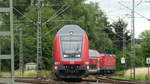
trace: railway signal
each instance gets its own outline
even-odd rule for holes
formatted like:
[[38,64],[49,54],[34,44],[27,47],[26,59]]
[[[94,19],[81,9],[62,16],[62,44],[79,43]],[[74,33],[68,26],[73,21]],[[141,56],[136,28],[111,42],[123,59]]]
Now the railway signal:
[[122,57],[121,60],[121,64],[123,64],[123,69],[124,67],[123,71],[123,75],[125,72],[124,68],[125,70],[125,66],[126,60],[125,62],[125,57]]
[[126,57],[122,57],[121,60],[121,64],[125,64],[126,63],[125,58]]
[[146,58],[146,63],[149,64],[150,64],[150,58]]
[[148,78],[149,76],[149,67],[150,61],[150,57],[148,58],[146,58],[146,62],[148,65]]

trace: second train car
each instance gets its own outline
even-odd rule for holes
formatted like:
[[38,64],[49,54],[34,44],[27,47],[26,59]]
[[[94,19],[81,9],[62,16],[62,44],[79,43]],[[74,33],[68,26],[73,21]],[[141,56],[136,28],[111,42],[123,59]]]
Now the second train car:
[[116,68],[116,56],[112,54],[100,54],[100,67],[99,65],[100,69],[100,71],[99,69],[100,74],[113,74],[115,72]]
[[95,50],[90,49],[89,52],[89,63],[90,61],[89,67],[89,71],[88,69],[89,74],[97,74],[99,70],[99,64],[100,66],[99,62],[100,64],[99,52]]

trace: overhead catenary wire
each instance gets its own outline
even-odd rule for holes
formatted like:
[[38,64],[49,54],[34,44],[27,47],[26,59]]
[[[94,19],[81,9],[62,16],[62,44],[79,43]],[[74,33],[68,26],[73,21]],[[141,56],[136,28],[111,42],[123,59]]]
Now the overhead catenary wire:
[[[134,10],[135,13],[143,18],[146,18],[144,19],[148,20],[150,19],[141,14],[135,11]],[[118,2],[119,4],[128,9],[132,11],[132,9],[125,5],[120,2]]]
[[57,25],[56,27],[54,27],[42,36],[44,37],[50,33],[51,32],[55,30],[56,29],[61,28],[59,27],[63,24],[61,24]]
[[33,20],[26,16],[14,7],[13,9],[17,11],[15,12],[17,12],[24,17],[30,22],[31,22],[35,25],[38,25],[36,24],[35,24]]
[[[64,11],[67,10],[70,6],[65,7],[63,10],[61,10],[62,8],[60,8],[61,9],[56,12],[52,17],[49,18],[46,22],[44,22],[42,25],[44,25],[47,24],[47,22],[51,21],[53,19],[60,15],[61,13],[63,13]],[[58,11],[58,14],[57,14]],[[60,10],[61,10],[61,11]],[[60,12],[59,11],[60,11]]]
[[44,26],[47,22],[49,22],[51,18],[56,16],[57,14],[58,13],[63,10],[63,8],[67,5],[64,5],[54,13],[48,20],[43,23]]
[[135,7],[138,7],[143,1],[144,0],[140,0],[139,3],[137,3]]

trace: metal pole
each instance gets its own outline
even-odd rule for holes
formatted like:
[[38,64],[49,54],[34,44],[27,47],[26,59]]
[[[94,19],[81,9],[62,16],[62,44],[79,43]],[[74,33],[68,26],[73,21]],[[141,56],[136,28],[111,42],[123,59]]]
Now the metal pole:
[[135,32],[134,19],[134,8],[135,2],[136,1],[132,0],[132,27],[131,31],[132,35],[131,42],[131,60],[130,58],[131,62],[131,78],[135,80]]
[[23,70],[24,72],[23,68],[24,64],[23,59],[23,41],[22,43],[23,40],[22,35],[23,37],[23,33],[22,28],[20,28],[20,32],[18,33],[20,33],[19,37],[20,41],[19,46],[20,44],[19,49],[19,58],[20,56],[19,60],[20,58],[19,63],[20,74],[21,78],[23,75]]
[[124,63],[123,75],[124,77],[125,71],[125,65]]
[[[1,58],[0,60],[0,74],[1,72]],[[1,56],[1,43],[0,45],[0,58]]]
[[14,84],[14,36],[13,23],[13,0],[10,0],[10,5],[9,3],[10,7],[10,26],[11,40],[11,68],[12,80],[12,84]]
[[42,38],[41,33],[42,35],[41,26],[42,28],[41,16],[42,18],[41,13],[41,0],[38,0],[37,8],[38,10],[38,15],[37,28],[37,77],[40,77],[41,76],[41,72],[42,66],[41,68],[41,63],[42,59],[41,61],[42,55]]
[[149,63],[148,65],[148,80],[149,78]]
[[[126,39],[125,32],[126,28],[123,28],[123,57],[126,58]],[[123,64],[123,74],[125,74],[125,70],[126,64]]]

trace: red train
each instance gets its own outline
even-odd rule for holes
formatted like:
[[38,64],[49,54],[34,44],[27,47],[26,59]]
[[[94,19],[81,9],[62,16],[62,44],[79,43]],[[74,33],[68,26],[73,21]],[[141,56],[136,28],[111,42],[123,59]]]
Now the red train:
[[116,56],[111,54],[109,54],[99,53],[98,51],[94,50],[89,50],[89,54],[90,60],[89,61],[90,63],[89,68],[88,72],[89,70],[89,74],[111,74],[115,72],[116,66]]
[[90,49],[89,52],[89,58],[90,56],[89,60],[90,64],[89,65],[89,71],[88,69],[89,74],[97,74],[97,73],[99,70],[99,62],[100,64],[99,52],[95,50]]
[[89,67],[89,44],[88,37],[85,31],[78,26],[76,25],[66,25],[58,31],[54,41],[54,56],[53,54],[54,61],[54,70],[56,77],[61,78],[81,78],[87,71]]
[[116,56],[111,54],[100,54],[100,67],[99,65],[100,68],[99,73],[104,74],[111,74],[115,72],[116,68]]

